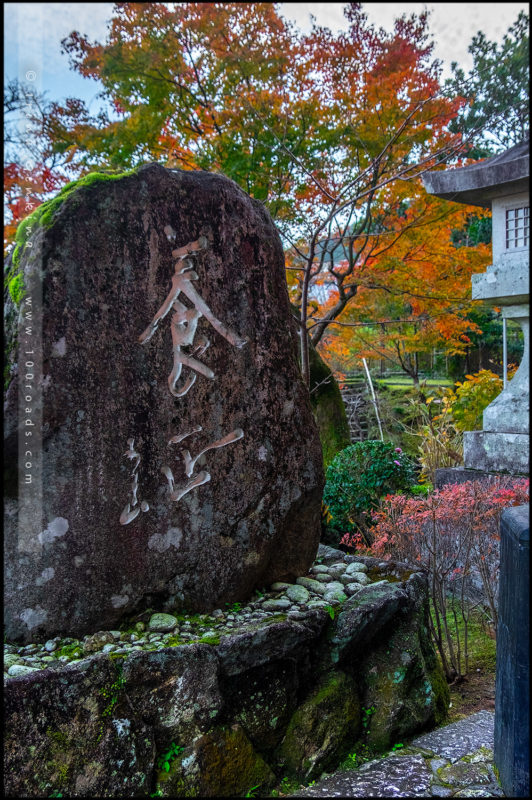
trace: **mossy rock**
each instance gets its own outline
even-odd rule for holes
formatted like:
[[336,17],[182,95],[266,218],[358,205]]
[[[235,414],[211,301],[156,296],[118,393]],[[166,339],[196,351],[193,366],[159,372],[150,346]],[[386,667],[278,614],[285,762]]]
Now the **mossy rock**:
[[398,742],[424,729],[440,724],[445,718],[449,701],[448,688],[431,643],[423,632],[423,626],[415,617],[408,625],[392,623],[379,634],[380,643],[372,649],[371,655],[362,666],[361,673],[362,680],[366,687],[363,707],[371,711],[365,721],[364,742],[376,751],[386,751]]
[[[4,388],[4,393],[6,392],[10,383],[16,372],[16,367],[18,356],[18,306],[14,299],[13,294],[10,290],[10,284],[15,277],[13,270],[12,256],[10,254],[5,261],[4,270]],[[14,293],[18,304],[23,300],[18,291]],[[11,492],[7,496],[14,496]]]
[[8,795],[15,797],[103,797],[118,796],[133,797],[145,794],[146,776],[151,774],[153,762],[153,747],[151,732],[139,716],[132,716],[130,706],[121,687],[120,673],[110,660],[103,658],[61,670],[46,671],[9,681],[4,688],[6,729],[4,742],[5,772],[9,777]]
[[[18,346],[18,317],[26,292],[25,276],[21,270],[21,256],[30,241],[34,248],[37,243],[35,237],[38,231],[52,227],[57,213],[65,201],[80,190],[86,189],[94,184],[122,179],[135,173],[139,167],[135,169],[115,174],[111,173],[93,172],[67,184],[52,198],[39,205],[35,211],[22,220],[17,228],[14,246],[4,262],[4,304],[5,326],[4,357],[4,392],[6,392],[15,374]],[[16,491],[10,484],[10,496],[16,496]]]
[[319,432],[322,448],[324,468],[328,466],[336,454],[350,444],[350,433],[344,404],[339,387],[330,369],[321,357],[317,350],[309,343],[310,387],[310,396],[312,408]]
[[220,727],[197,738],[172,764],[168,772],[161,771],[157,772],[157,789],[161,796],[172,797],[222,797],[243,796],[253,787],[268,789],[277,782],[274,773],[263,759],[255,750],[239,724],[227,728]]
[[240,724],[256,749],[268,759],[281,741],[291,717],[297,707],[297,696],[300,683],[306,684],[310,676],[306,670],[302,672],[302,664],[297,669],[295,662],[288,659],[276,660],[271,663],[261,665],[225,679],[222,686],[222,694],[231,713],[232,720]]
[[342,672],[335,672],[326,676],[322,682],[296,711],[291,719],[286,733],[277,753],[277,760],[283,771],[304,781],[308,781],[319,776],[325,770],[334,769],[347,752],[359,733],[361,721],[360,704],[356,684],[351,677]]
[[96,183],[121,179],[133,174],[139,169],[140,164],[135,169],[115,174],[111,173],[93,172],[67,184],[60,190],[56,196],[38,206],[34,212],[21,221],[17,228],[14,248],[12,252],[11,261],[5,275],[5,285],[14,304],[18,307],[25,295],[24,277],[19,270],[22,253],[32,236],[38,228],[50,228],[53,224],[55,215],[64,202],[80,189],[89,187]]
[[449,764],[439,768],[437,774],[439,781],[446,786],[452,787],[461,786],[465,784],[487,784],[491,783],[492,779],[489,767],[487,763],[468,763],[463,760],[459,760],[458,762]]

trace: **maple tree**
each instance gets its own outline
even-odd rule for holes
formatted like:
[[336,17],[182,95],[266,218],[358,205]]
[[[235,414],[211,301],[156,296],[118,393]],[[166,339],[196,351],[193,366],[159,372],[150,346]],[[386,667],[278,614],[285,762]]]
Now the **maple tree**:
[[[471,299],[470,280],[472,274],[484,269],[490,258],[490,247],[482,242],[474,247],[455,247],[450,234],[468,218],[468,207],[446,202],[427,196],[421,189],[418,197],[405,212],[402,219],[388,222],[387,229],[392,237],[394,225],[402,234],[390,250],[359,264],[357,274],[358,289],[356,297],[324,335],[324,345],[338,373],[346,373],[363,359],[381,361],[405,372],[415,384],[419,384],[419,355],[441,349],[450,355],[463,354],[471,342],[470,336],[481,331],[479,325],[469,317],[475,305]],[[328,304],[334,304],[337,295],[333,292]]]
[[304,155],[306,165],[312,162],[312,129],[318,119],[317,98],[309,71],[309,55],[303,55],[300,39],[293,26],[283,22],[272,3],[180,3],[116,3],[106,45],[92,43],[76,32],[62,43],[74,67],[82,75],[100,80],[110,111],[88,121],[85,108],[78,108],[79,122],[66,115],[66,109],[56,108],[53,136],[59,149],[74,151],[77,164],[129,168],[144,160],[156,159],[173,168],[220,170],[257,199],[265,202],[276,220],[292,213],[290,197],[304,173],[293,158]]
[[[308,183],[301,196],[305,204],[306,235],[293,242],[289,269],[294,275],[289,282],[295,303],[300,307],[302,373],[308,381],[307,330],[316,346],[330,325],[338,322],[345,309],[355,307],[354,298],[362,299],[362,289],[379,290],[408,298],[412,313],[427,316],[428,307],[420,309],[421,285],[435,275],[435,259],[427,254],[420,264],[420,243],[411,248],[415,235],[434,240],[433,232],[418,230],[426,223],[443,219],[453,213],[452,205],[435,200],[425,201],[418,176],[460,152],[463,142],[449,133],[448,126],[460,107],[460,98],[450,102],[439,95],[437,66],[430,62],[431,46],[426,44],[426,16],[397,19],[393,34],[388,37],[369,26],[359,4],[352,4],[346,13],[351,24],[348,32],[335,38],[328,30],[315,28],[310,37],[322,76],[321,86],[332,100],[327,108],[334,122],[328,148],[334,155],[325,174]],[[313,302],[310,293],[311,283],[329,285],[326,303]],[[469,291],[470,274],[460,269],[462,285],[458,287],[461,298]],[[426,324],[417,338],[428,332]],[[445,327],[440,319],[435,330]],[[469,325],[462,323],[462,336]],[[437,299],[430,292],[427,299]],[[445,290],[440,298],[446,300]]]

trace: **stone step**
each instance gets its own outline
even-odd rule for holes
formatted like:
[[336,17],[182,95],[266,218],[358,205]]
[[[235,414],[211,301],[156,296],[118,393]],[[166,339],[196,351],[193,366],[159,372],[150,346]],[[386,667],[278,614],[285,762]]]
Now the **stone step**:
[[415,739],[404,749],[363,764],[359,769],[338,771],[291,795],[297,797],[505,797],[497,781],[493,768],[494,726],[494,713],[489,711],[481,711],[462,720],[434,730]]
[[349,384],[341,388],[341,394],[344,402],[350,435],[351,443],[367,440],[371,415],[374,413],[364,378],[350,379]]

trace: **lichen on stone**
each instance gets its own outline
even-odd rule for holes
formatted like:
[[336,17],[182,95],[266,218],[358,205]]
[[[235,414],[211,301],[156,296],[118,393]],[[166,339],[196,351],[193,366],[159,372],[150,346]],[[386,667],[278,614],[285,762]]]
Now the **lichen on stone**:
[[328,674],[303,704],[298,707],[289,723],[286,734],[280,746],[278,757],[290,775],[306,780],[316,777],[329,767],[336,765],[345,753],[346,742],[355,739],[360,728],[361,714],[356,685],[352,678],[344,673],[338,671]]

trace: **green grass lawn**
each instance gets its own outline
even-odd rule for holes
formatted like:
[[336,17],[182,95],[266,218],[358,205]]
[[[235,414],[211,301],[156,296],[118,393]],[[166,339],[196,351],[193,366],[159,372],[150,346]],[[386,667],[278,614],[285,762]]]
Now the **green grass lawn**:
[[[413,387],[414,385],[412,380],[406,376],[403,379],[402,375],[397,377],[378,379],[374,380],[376,385],[381,385],[393,388],[398,388]],[[422,380],[421,383],[427,386],[453,386],[455,382],[451,379],[443,377],[441,378],[430,378]]]

